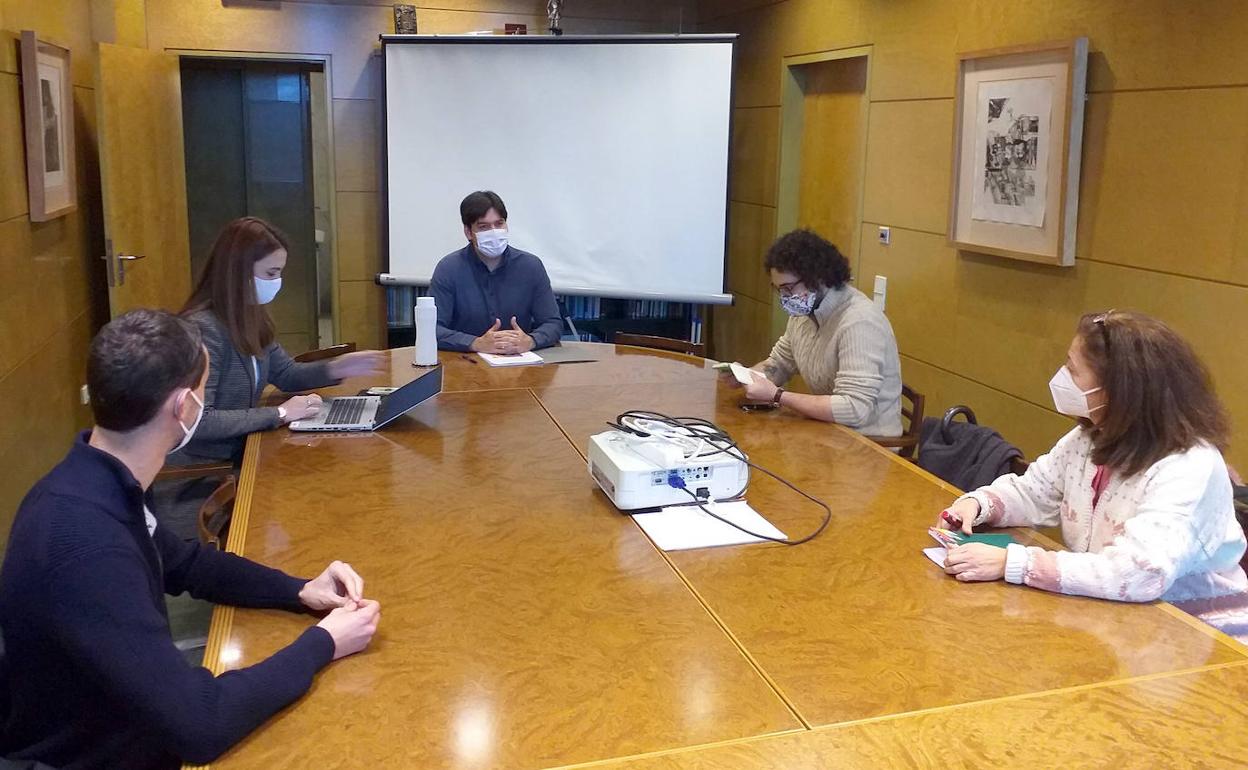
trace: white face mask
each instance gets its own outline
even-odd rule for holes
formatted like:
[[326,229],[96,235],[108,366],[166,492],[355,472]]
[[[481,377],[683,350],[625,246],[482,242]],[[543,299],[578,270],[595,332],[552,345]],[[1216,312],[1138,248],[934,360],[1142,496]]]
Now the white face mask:
[[1101,386],[1085,391],[1081,391],[1074,381],[1067,367],[1063,365],[1055,374],[1051,380],[1049,386],[1056,410],[1060,413],[1077,418],[1089,418],[1092,412],[1105,407],[1105,403],[1095,408],[1089,408],[1087,396],[1102,390]]
[[253,277],[257,301],[261,305],[267,304],[273,300],[281,289],[282,284],[282,280],[280,276],[275,279],[265,279],[258,277]]
[[197,416],[189,428],[182,423],[179,417],[178,422],[184,434],[183,439],[168,454],[176,453],[187,445],[190,441],[202,419],[204,411],[204,404],[195,393],[193,390],[189,390],[189,395],[200,407]]
[[475,241],[477,250],[482,256],[492,259],[501,257],[508,245],[508,232],[505,228],[475,232]]

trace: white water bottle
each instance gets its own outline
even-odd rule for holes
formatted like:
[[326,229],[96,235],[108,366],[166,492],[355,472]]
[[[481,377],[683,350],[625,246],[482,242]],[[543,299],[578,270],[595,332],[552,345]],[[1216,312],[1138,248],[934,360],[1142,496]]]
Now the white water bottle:
[[432,296],[418,297],[414,312],[415,316],[416,335],[414,363],[417,366],[435,366],[438,362],[436,333],[437,319],[437,311],[435,301]]

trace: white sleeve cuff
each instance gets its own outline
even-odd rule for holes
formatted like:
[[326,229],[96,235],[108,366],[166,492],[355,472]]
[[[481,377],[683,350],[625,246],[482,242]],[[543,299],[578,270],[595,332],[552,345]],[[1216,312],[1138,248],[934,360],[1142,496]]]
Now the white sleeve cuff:
[[1014,584],[1023,584],[1029,558],[1026,547],[1017,543],[1012,543],[1007,546],[1007,556],[1004,574],[1005,581]]

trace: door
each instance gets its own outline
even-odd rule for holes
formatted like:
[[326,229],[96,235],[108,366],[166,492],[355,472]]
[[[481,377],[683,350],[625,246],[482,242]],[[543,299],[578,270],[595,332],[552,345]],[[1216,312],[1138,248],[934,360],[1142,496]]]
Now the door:
[[282,230],[291,242],[280,294],[266,307],[276,326],[279,342],[293,354],[318,347],[317,308],[317,254],[309,76],[311,64],[289,62],[185,58],[180,64],[192,265],[197,273],[220,229],[234,218],[248,215],[262,218]]
[[191,291],[181,101],[178,60],[174,55],[125,46],[100,43],[96,87],[99,152],[105,231],[110,313],[114,317],[138,306],[179,310]]

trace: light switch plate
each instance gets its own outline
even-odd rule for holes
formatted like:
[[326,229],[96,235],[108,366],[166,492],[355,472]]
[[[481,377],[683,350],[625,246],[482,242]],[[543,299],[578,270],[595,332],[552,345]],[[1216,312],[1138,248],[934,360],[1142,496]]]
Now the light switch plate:
[[80,403],[83,405],[88,405],[90,402],[90,398],[88,386],[85,384],[80,387]]
[[887,277],[882,275],[876,275],[874,279],[873,296],[873,300],[877,307],[882,311],[886,310],[887,283]]
[[889,245],[891,241],[891,228],[887,226],[879,226],[878,231],[878,240],[881,245]]

